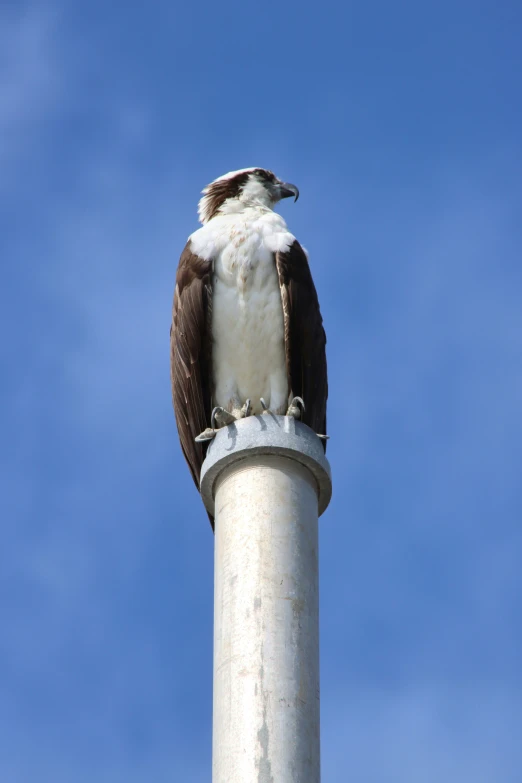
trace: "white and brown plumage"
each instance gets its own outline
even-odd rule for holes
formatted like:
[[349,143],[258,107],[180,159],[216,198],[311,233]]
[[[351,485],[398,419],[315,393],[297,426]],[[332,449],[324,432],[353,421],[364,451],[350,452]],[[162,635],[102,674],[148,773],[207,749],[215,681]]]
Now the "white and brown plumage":
[[178,264],[171,331],[171,373],[173,400],[181,446],[198,490],[201,469],[209,439],[215,434],[215,426],[223,426],[242,416],[263,413],[266,408],[274,413],[297,416],[322,437],[326,434],[327,374],[325,346],[326,340],[316,291],[305,252],[273,207],[282,198],[298,195],[297,188],[281,181],[267,169],[251,168],[229,173],[217,179],[204,190],[199,206],[199,215],[203,226],[190,236]]

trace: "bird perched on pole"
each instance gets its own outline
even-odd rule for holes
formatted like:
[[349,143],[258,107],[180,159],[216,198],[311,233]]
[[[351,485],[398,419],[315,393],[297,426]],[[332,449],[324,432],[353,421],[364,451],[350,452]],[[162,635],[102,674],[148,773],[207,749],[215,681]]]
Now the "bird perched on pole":
[[216,179],[203,190],[198,212],[202,227],[191,234],[181,255],[177,271],[170,336],[172,393],[178,431],[183,452],[198,490],[201,468],[208,444],[219,429],[242,417],[266,413],[293,416],[311,427],[326,444],[327,369],[325,348],[326,340],[316,291],[305,252],[280,215],[273,211],[277,202],[283,198],[300,196],[297,186],[279,180],[270,170],[255,167],[231,172]]

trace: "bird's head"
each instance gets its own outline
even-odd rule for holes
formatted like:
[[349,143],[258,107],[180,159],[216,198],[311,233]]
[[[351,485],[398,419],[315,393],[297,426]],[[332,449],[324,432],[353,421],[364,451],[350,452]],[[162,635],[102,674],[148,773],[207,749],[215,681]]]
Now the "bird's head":
[[218,214],[238,212],[245,208],[259,206],[271,209],[281,199],[293,196],[296,202],[299,195],[298,188],[294,185],[281,181],[269,170],[256,167],[226,173],[212,182],[202,191],[203,195],[199,203],[198,213],[201,223],[206,223]]

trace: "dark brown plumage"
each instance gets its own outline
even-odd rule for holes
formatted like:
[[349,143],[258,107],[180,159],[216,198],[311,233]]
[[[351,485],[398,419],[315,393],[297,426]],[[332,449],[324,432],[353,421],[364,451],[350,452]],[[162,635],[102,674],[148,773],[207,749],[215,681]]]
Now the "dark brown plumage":
[[178,432],[183,452],[196,485],[199,490],[200,472],[207,446],[195,442],[195,437],[209,425],[211,413],[211,339],[210,334],[212,298],[211,293],[211,283],[212,261],[205,261],[192,253],[188,242],[180,258],[176,278],[170,339],[171,371],[172,394]]
[[210,184],[205,190],[207,197],[205,218],[207,222],[218,213],[221,206],[229,199],[237,197],[241,189],[249,179],[250,172],[243,172],[230,179],[222,179]]
[[[198,490],[201,468],[208,444],[195,443],[195,437],[209,426],[212,408],[211,319],[212,305],[212,292],[211,285],[212,261],[205,261],[192,253],[189,242],[182,253],[177,270],[170,341],[172,393],[178,431],[183,452]],[[327,369],[325,348],[326,340],[316,291],[306,255],[296,240],[286,253],[277,253],[274,260],[280,283],[284,318],[286,362],[289,381],[289,393],[304,398],[306,409],[302,420],[316,432],[326,434]]]
[[[311,274],[307,257],[297,239],[285,253],[276,253],[276,263],[281,290],[284,317],[286,362],[291,394],[300,397],[304,400],[306,408],[302,421],[317,433],[326,434],[326,407],[328,391],[326,353],[326,338],[316,290]],[[322,442],[326,451],[326,441]]]
[[203,217],[205,222],[209,221],[217,214],[224,203],[229,200],[237,197],[248,180],[254,174],[266,183],[275,181],[276,177],[271,171],[264,169],[250,169],[237,173],[234,177],[218,179],[207,186],[203,192],[206,196],[205,203],[205,208]]
[[[197,489],[208,442],[196,442],[195,438],[210,427],[213,407],[217,405],[234,407],[234,416],[245,401],[238,396],[227,402],[227,394],[239,395],[238,391],[228,392],[228,356],[244,364],[235,367],[244,383],[252,367],[264,358],[262,340],[257,341],[258,323],[269,324],[262,339],[277,346],[264,366],[262,378],[268,378],[273,369],[279,379],[277,411],[285,410],[285,376],[279,339],[284,340],[284,354],[288,384],[288,403],[294,397],[301,397],[306,405],[301,420],[319,434],[326,435],[327,371],[325,346],[326,340],[316,291],[306,255],[299,242],[287,233],[284,221],[272,221],[269,210],[279,199],[300,195],[296,186],[281,181],[268,169],[252,168],[229,173],[208,185],[199,204],[199,217],[204,225],[185,246],[177,270],[170,338],[172,395],[181,446]],[[220,309],[214,337],[219,351],[226,342],[228,355],[220,354],[224,366],[212,367],[212,323],[214,259],[203,260],[194,250],[194,246],[204,248],[205,254],[214,246],[238,254],[234,262],[240,264],[243,276],[235,285],[244,286],[250,274],[250,285],[257,285],[254,271],[260,263],[270,282],[271,289],[258,289],[250,303],[252,316],[235,332],[233,322],[221,318],[228,311]],[[248,210],[250,222],[235,224],[234,220],[212,226],[202,242],[201,237],[208,223],[221,214],[231,214]],[[260,255],[245,259],[239,249],[243,242],[252,240],[255,254],[259,227],[254,227],[257,220],[264,221],[262,231],[264,246]],[[234,300],[224,298],[221,278],[223,256],[217,256],[219,269],[216,286],[215,308],[235,306]],[[273,333],[265,314],[270,295],[269,311],[274,319],[274,330],[282,329],[277,309],[277,280],[280,288],[284,334]],[[271,277],[267,237],[271,237],[272,247],[288,247],[272,254],[275,276]],[[218,378],[217,391],[219,401],[214,400],[214,368]],[[253,386],[248,388],[266,388],[257,376]],[[241,349],[235,357],[236,341],[241,341]],[[252,220],[252,210],[258,210],[256,219]],[[227,391],[223,393],[223,376]],[[238,288],[237,297],[244,296]],[[244,350],[251,354],[245,358]]]

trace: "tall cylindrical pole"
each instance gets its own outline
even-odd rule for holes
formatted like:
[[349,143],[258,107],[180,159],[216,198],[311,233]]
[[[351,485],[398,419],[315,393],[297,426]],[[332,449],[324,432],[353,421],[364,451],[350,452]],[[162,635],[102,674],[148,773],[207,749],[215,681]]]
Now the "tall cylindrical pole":
[[320,783],[319,692],[318,547],[318,517],[331,499],[330,473],[321,442],[309,428],[287,417],[265,415],[246,418],[221,431],[212,443],[203,467],[201,487],[206,507],[215,514],[214,679],[213,732],[213,783]]

